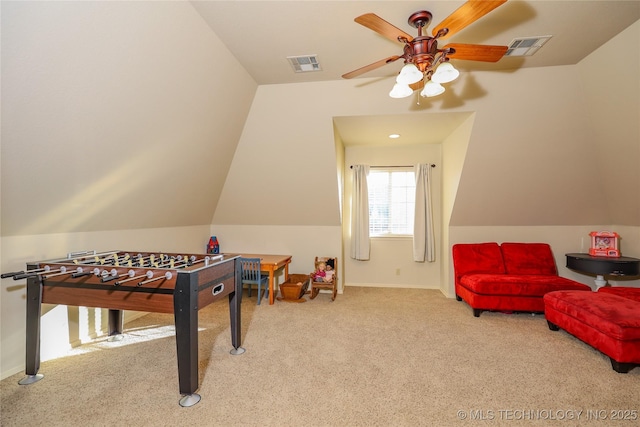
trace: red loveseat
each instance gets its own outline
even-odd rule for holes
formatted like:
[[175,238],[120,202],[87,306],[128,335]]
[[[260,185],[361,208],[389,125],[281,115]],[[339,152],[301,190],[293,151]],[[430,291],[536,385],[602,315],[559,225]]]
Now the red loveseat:
[[573,291],[560,291],[548,293],[544,296],[545,308],[545,315],[550,329],[555,331],[562,329],[598,350],[609,357],[613,369],[619,373],[626,373],[635,367],[640,365],[640,288],[622,287],[604,287],[595,292],[586,293]]
[[518,311],[544,313],[543,296],[549,292],[564,289],[586,291],[592,291],[589,286],[558,276],[555,261],[550,246],[545,243],[503,243],[489,242],[487,243],[475,243],[455,244],[452,249],[456,298],[459,302],[463,300],[472,307],[474,316],[478,318],[483,311],[504,311],[511,312]]

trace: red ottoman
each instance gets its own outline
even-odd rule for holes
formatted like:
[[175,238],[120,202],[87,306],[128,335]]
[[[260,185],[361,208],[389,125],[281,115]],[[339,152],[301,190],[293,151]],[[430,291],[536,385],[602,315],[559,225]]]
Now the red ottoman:
[[610,358],[613,369],[620,373],[626,373],[635,367],[640,365],[640,305],[638,301],[608,292],[594,292],[572,291],[556,291],[548,293],[544,296],[545,314],[549,328],[554,331],[560,328],[602,352]]
[[617,295],[622,296],[626,298],[634,300],[640,303],[640,288],[616,286],[615,287],[609,286],[599,288],[598,292],[608,293]]

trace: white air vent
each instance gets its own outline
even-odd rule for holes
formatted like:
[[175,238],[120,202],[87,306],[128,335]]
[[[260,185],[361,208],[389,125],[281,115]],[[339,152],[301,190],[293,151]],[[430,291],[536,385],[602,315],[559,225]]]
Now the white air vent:
[[307,55],[303,56],[291,56],[287,57],[294,70],[296,73],[307,72],[320,71],[321,68],[318,62],[317,55]]
[[504,56],[531,56],[536,52],[553,36],[548,35],[546,36],[528,37],[515,39],[508,45],[508,49]]

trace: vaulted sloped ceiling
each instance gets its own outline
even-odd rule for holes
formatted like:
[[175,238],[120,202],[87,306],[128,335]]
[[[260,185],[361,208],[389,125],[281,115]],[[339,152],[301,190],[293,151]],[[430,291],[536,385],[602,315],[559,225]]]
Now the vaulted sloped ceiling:
[[13,235],[146,228],[209,224],[256,89],[257,85],[188,2],[2,2],[2,236]]
[[[280,9],[271,2],[56,2],[1,2],[2,101],[1,236],[168,227],[210,224],[216,213],[232,222],[237,220],[235,181],[252,186],[245,166],[253,161],[246,157],[233,166],[236,153],[253,152],[251,144],[260,144],[269,158],[260,158],[261,182],[273,189],[288,189],[268,198],[269,215],[243,212],[242,224],[296,224],[333,225],[339,222],[338,202],[332,199],[330,211],[310,211],[307,203],[316,187],[336,184],[332,117],[344,117],[478,111],[456,205],[456,219],[460,225],[475,225],[474,209],[492,205],[483,192],[507,190],[505,194],[526,191],[528,183],[545,183],[552,195],[537,189],[523,204],[506,197],[518,209],[505,219],[486,209],[484,220],[508,224],[525,222],[529,224],[590,221],[600,202],[607,204],[605,220],[638,226],[637,168],[629,165],[637,151],[637,99],[628,106],[598,106],[604,95],[594,88],[575,97],[581,83],[564,67],[545,67],[541,73],[525,72],[539,85],[541,75],[553,83],[556,68],[575,90],[561,89],[565,96],[582,100],[579,117],[563,123],[562,114],[576,114],[576,104],[536,94],[534,100],[513,98],[522,88],[535,93],[516,68],[496,70],[490,75],[463,65],[466,74],[456,88],[475,78],[488,91],[447,111],[446,97],[415,107],[385,98],[392,69],[372,78],[349,82],[321,76],[314,86],[294,74],[286,62],[270,69],[270,61],[284,61],[282,57],[260,61],[273,49],[291,54],[317,53],[331,61],[325,70],[335,76],[394,52],[393,43],[352,22],[359,13],[374,11],[400,26],[409,13],[425,6],[423,2],[279,2]],[[521,24],[538,22],[542,31],[560,20],[544,18],[552,10],[566,14],[562,35],[552,42],[565,45],[578,30],[585,42],[598,35],[590,51],[580,47],[579,61],[623,28],[610,29],[611,17],[619,12],[626,25],[638,19],[638,2],[510,2],[490,20],[464,34],[490,43],[489,30],[504,44],[507,32]],[[497,145],[491,135],[502,132],[498,114],[517,115],[512,106],[534,101],[554,123],[525,124],[526,138],[521,139],[512,126]],[[306,41],[338,44],[322,32],[341,31],[346,24],[355,38],[338,38],[343,56],[307,50]],[[445,16],[463,2],[436,1],[432,12]],[[566,189],[560,187],[568,163],[589,180],[571,179]],[[515,155],[497,169],[483,169],[493,157],[510,153]],[[578,187],[583,197],[570,210],[563,195]],[[630,45],[636,52],[612,53],[612,57],[637,62],[637,37]],[[280,26],[273,32],[269,26],[296,11],[314,13],[292,14],[291,26]],[[590,67],[603,63],[601,57],[579,70],[587,81],[594,80]],[[625,100],[638,93],[637,87],[616,87]],[[608,167],[604,181],[590,173],[597,166]],[[552,136],[535,150],[525,142],[539,143],[534,135]],[[296,205],[292,221],[278,211]],[[547,214],[556,210],[557,217],[535,216],[528,206]],[[584,146],[605,160],[601,164],[585,153]],[[303,175],[287,173],[290,165],[303,169]],[[286,74],[285,80],[272,80],[271,72]],[[580,185],[593,185],[594,201],[585,195],[590,190]],[[589,137],[573,140],[573,129]],[[508,182],[513,173],[522,176],[518,182]],[[317,149],[322,150],[321,160],[313,161]],[[337,7],[349,13],[329,13]],[[552,169],[555,179],[543,174]],[[255,107],[252,101],[264,91]],[[301,114],[305,119],[291,126]],[[605,93],[604,99],[620,99]],[[611,141],[611,128],[618,129]],[[295,41],[296,51],[288,51]]]

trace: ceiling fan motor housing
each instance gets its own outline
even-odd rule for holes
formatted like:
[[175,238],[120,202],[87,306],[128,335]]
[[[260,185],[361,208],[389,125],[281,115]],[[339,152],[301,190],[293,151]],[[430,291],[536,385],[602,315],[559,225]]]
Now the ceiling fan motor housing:
[[408,19],[408,24],[418,29],[420,34],[422,27],[428,26],[432,19],[432,14],[427,11],[419,11],[412,14]]
[[433,63],[435,57],[438,52],[437,41],[435,38],[426,36],[422,37],[417,37],[405,45],[404,51],[405,61],[412,62],[423,72]]

